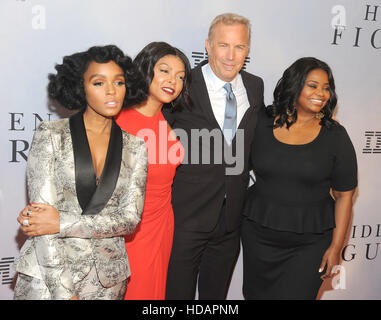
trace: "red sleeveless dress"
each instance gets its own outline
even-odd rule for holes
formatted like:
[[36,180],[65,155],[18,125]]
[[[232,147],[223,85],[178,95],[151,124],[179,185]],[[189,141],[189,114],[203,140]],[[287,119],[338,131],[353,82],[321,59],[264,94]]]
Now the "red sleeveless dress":
[[167,271],[172,245],[174,226],[174,220],[171,202],[171,189],[176,169],[183,159],[184,155],[184,149],[178,140],[169,136],[169,129],[161,111],[151,117],[146,116],[132,108],[120,112],[115,120],[121,128],[129,133],[144,139],[147,145],[148,157],[148,169],[144,207],[141,221],[136,230],[132,235],[125,236],[126,246],[131,272],[124,300],[160,300],[165,299],[165,294]]

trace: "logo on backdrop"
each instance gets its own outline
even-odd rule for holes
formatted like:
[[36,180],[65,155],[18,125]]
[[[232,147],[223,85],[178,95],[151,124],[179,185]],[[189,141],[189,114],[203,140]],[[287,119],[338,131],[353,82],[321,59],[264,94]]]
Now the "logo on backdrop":
[[11,152],[9,162],[12,163],[22,163],[27,161],[27,156],[33,134],[36,129],[41,121],[45,120],[50,121],[52,114],[48,113],[44,115],[35,113],[30,114],[13,112],[9,114],[9,122],[10,140],[9,138]]
[[366,141],[365,142],[365,146],[362,150],[362,153],[369,154],[381,154],[381,131],[366,131],[365,134]]
[[11,268],[14,262],[14,257],[5,257],[0,259],[0,274],[1,284],[4,285],[11,284],[13,280],[13,275],[14,277],[13,271],[11,276]]
[[[31,25],[32,29],[37,30],[45,30],[46,28],[46,10],[45,6],[41,5],[33,5],[31,12]],[[21,0],[15,0],[21,4],[24,4],[31,1]],[[29,6],[24,6],[27,7],[29,10]]]
[[341,5],[337,5],[332,8],[331,12],[334,16],[331,21],[331,25],[334,30],[333,35],[333,39],[331,45],[350,45],[353,47],[369,47],[375,49],[381,49],[381,24],[378,22],[381,21],[381,9],[379,5],[367,4],[360,9],[363,13],[361,19],[355,27],[347,27],[346,20],[346,12],[345,7]]
[[358,259],[371,261],[375,260],[379,256],[381,235],[381,224],[374,225],[354,225],[352,226],[350,242],[355,239],[356,244],[350,243],[345,246],[342,251],[342,259],[345,261],[352,261]]
[[[201,62],[208,59],[208,55],[206,51],[205,52],[201,52],[195,51],[191,53],[191,56],[193,60],[193,65],[194,67],[198,66]],[[245,70],[248,63],[250,63],[250,58],[248,55],[245,59],[244,66],[243,64],[242,70]]]

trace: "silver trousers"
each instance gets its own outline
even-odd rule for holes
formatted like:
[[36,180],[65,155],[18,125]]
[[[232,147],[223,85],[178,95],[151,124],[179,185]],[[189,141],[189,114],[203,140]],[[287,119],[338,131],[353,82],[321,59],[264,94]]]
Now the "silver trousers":
[[[75,284],[75,287],[79,300],[122,300],[126,291],[127,279],[124,281],[112,287],[108,288],[103,287],[99,280],[95,268],[93,267],[85,278]],[[49,291],[43,280],[38,279],[21,273],[19,272],[14,293],[14,300],[51,300],[51,296]]]

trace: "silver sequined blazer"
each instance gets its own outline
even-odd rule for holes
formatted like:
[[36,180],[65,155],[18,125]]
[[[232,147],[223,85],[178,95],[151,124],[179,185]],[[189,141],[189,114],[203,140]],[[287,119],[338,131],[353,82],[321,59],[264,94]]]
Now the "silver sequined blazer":
[[24,245],[16,262],[16,270],[21,273],[44,280],[53,299],[68,299],[76,295],[73,284],[84,278],[94,266],[103,286],[110,288],[130,276],[130,270],[123,235],[132,233],[140,222],[144,201],[147,170],[147,153],[144,141],[123,131],[113,122],[106,161],[98,186],[95,182],[95,176],[83,121],[82,112],[68,119],[64,119],[48,122],[42,122],[35,132],[27,163],[27,182],[30,203],[44,203],[53,205],[60,212],[60,234],[55,234],[29,238]]

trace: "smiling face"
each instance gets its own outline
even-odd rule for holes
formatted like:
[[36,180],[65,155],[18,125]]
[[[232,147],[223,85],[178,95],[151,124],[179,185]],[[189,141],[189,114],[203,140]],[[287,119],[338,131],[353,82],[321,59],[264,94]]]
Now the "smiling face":
[[126,91],[124,74],[122,69],[116,63],[112,61],[105,63],[98,63],[93,61],[89,65],[88,69],[84,74],[84,86],[87,104],[87,111],[92,111],[104,117],[110,118],[118,114],[122,107]]
[[241,69],[249,52],[249,32],[247,28],[244,24],[237,23],[232,25],[227,25],[222,23],[218,23],[215,28],[211,39],[207,39],[205,43],[208,54],[208,58],[210,66],[217,77],[224,81],[229,82],[233,80]]
[[301,92],[295,105],[298,115],[305,114],[315,114],[319,112],[325,106],[328,101],[330,97],[330,87],[327,73],[321,69],[314,69],[308,73],[305,82],[304,86]]
[[185,68],[184,64],[181,59],[176,56],[172,55],[166,55],[157,61],[154,67],[154,76],[150,85],[149,92],[149,100],[154,101],[161,104],[169,103],[176,99],[182,91],[184,83],[185,75]]

